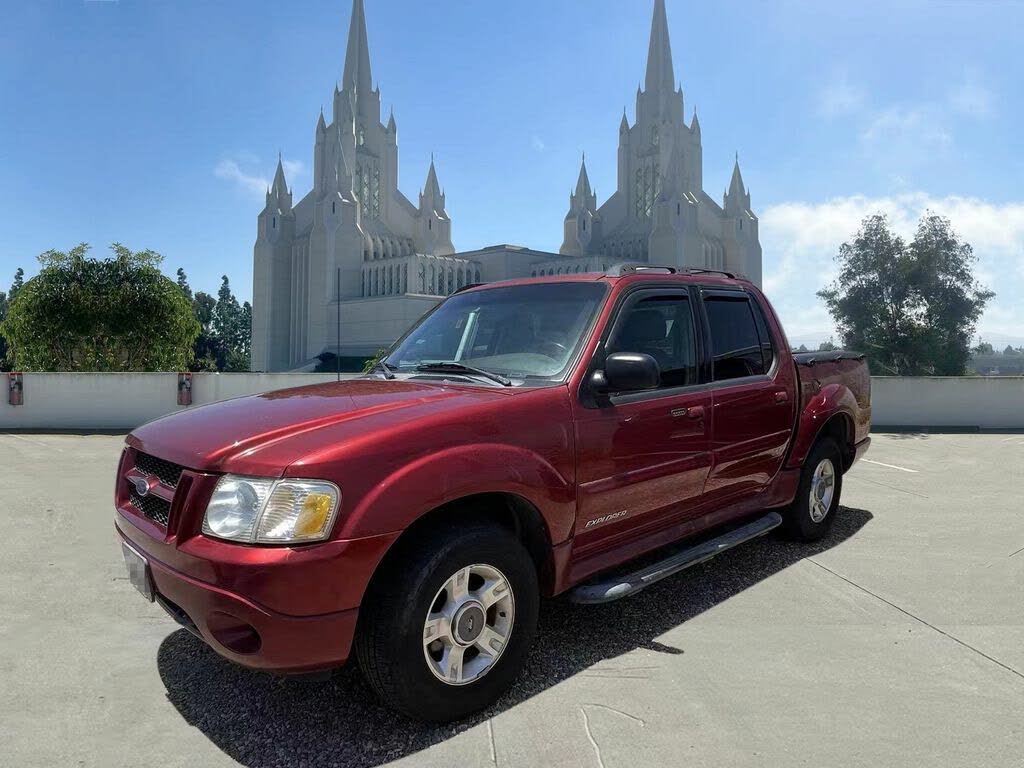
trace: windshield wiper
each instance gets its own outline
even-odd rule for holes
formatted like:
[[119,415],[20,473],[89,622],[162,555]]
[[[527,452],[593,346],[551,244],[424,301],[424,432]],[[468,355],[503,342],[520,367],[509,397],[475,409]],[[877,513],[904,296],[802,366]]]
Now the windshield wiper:
[[454,373],[464,373],[483,377],[507,387],[512,385],[512,381],[504,376],[485,370],[453,361],[443,362],[426,363],[416,366],[415,370],[421,372]]
[[381,372],[386,380],[391,380],[396,378],[388,363],[382,359],[378,359],[369,372],[372,373],[378,370]]

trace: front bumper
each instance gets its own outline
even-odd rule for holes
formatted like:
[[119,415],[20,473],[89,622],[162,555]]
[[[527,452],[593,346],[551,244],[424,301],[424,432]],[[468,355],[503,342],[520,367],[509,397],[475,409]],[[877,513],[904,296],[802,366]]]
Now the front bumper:
[[[309,546],[292,559],[288,554],[298,550],[246,547],[207,539],[202,542],[192,539],[179,549],[178,542],[150,537],[119,512],[115,524],[119,537],[148,558],[156,599],[174,619],[201,638],[223,657],[248,667],[283,673],[309,672],[340,666],[348,659],[355,631],[361,590],[357,596],[351,585],[365,584],[369,577],[344,555],[348,543],[365,555],[366,542],[334,542],[320,549],[323,557],[317,557]],[[347,589],[324,591],[323,577],[331,572],[332,581],[346,583]],[[392,536],[372,541],[376,556],[382,556]],[[224,560],[196,558],[197,549],[208,555],[223,549]],[[230,562],[231,555],[236,557],[246,555],[249,563]],[[293,612],[282,612],[277,605],[291,605]],[[330,605],[337,606],[338,610],[321,611]],[[284,602],[284,593],[290,593],[291,600]],[[238,590],[238,586],[247,587],[245,595]],[[275,603],[269,608],[265,600]]]

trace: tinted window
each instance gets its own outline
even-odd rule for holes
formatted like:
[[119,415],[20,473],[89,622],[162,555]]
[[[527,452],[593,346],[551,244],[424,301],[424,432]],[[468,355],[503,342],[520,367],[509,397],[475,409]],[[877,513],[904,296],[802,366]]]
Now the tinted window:
[[689,303],[685,296],[675,295],[646,297],[627,308],[608,346],[608,352],[638,352],[651,355],[658,363],[661,370],[661,384],[663,388],[689,385],[696,383],[696,353],[693,321]]
[[757,301],[751,300],[751,306],[753,311],[762,350],[763,367],[766,372],[770,370],[774,360],[775,353],[771,337],[763,311],[761,307]]
[[713,361],[713,379],[717,381],[763,374],[766,370],[756,323],[749,301],[745,296],[737,299],[713,296],[704,299],[710,327]]

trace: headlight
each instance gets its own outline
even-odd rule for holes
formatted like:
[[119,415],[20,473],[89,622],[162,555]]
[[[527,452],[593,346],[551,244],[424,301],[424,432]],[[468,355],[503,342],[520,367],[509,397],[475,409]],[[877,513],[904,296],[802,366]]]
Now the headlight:
[[320,541],[329,535],[340,501],[340,492],[333,483],[322,481],[285,479],[277,480],[226,475],[219,479],[206,509],[202,529],[205,534],[224,539],[242,542],[285,543]]

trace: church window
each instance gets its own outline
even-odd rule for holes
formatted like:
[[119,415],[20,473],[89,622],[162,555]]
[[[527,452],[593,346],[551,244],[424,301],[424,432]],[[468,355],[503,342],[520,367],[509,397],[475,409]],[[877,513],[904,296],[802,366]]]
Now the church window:
[[432,230],[432,219],[428,219],[428,230]]
[[359,124],[357,128],[357,143],[361,146],[365,144],[365,129],[363,125]]
[[336,212],[336,205],[335,201],[332,201],[332,214],[335,214]]
[[652,145],[657,146],[659,145],[660,139],[658,130],[658,126],[652,126],[651,131],[651,141]]
[[481,283],[481,276],[478,267],[475,271],[475,282],[479,283],[480,281]]
[[582,220],[582,228],[584,232],[586,231],[586,227],[587,223],[585,218],[583,219]]
[[681,204],[679,203],[677,203],[677,216],[681,215]]
[[276,217],[273,217],[272,220],[272,228],[275,229],[276,229]]

